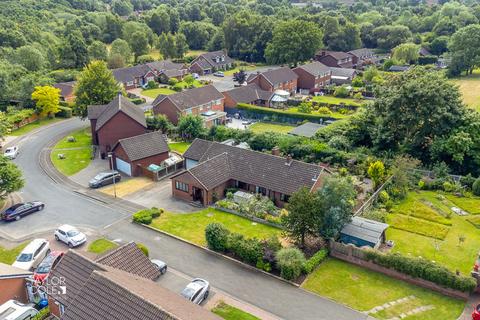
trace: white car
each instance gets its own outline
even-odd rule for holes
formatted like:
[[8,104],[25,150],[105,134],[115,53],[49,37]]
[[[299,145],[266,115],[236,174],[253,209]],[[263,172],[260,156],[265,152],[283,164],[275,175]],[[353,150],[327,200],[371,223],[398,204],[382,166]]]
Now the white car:
[[0,306],[0,319],[5,320],[17,320],[32,319],[38,314],[37,310],[33,308],[34,304],[24,304],[19,302],[15,300],[9,300]]
[[48,254],[50,252],[49,241],[45,239],[34,239],[27,245],[17,257],[15,261],[12,266],[28,271],[37,267],[38,265]]
[[7,148],[4,153],[4,156],[10,159],[15,159],[19,153],[19,150],[17,146],[12,146]]
[[195,278],[189,283],[181,293],[182,296],[196,304],[200,305],[204,301],[208,298],[210,286],[209,287],[209,282],[203,279],[199,278]]
[[165,274],[167,272],[167,268],[168,268],[166,263],[160,260],[156,259],[151,259],[151,263],[159,270],[161,275]]
[[74,227],[69,225],[63,225],[56,229],[54,234],[55,238],[57,241],[61,241],[68,245],[71,248],[76,247],[86,242],[87,239],[85,234],[79,231]]

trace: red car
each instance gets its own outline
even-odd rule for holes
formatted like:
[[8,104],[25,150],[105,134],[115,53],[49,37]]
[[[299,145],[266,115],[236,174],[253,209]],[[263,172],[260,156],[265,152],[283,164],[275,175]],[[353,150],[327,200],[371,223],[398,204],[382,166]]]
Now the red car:
[[64,253],[60,251],[53,251],[48,254],[38,266],[35,270],[34,275],[34,280],[41,283],[42,282],[47,278],[50,272],[58,263],[61,259],[63,257]]
[[472,314],[472,320],[480,320],[480,303],[479,306],[478,304]]

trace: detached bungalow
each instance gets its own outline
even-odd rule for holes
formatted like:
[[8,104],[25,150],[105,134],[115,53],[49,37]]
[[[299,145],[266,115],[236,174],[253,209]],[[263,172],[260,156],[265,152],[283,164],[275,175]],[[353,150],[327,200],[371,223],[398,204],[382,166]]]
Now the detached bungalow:
[[329,67],[317,61],[311,63],[305,64],[293,69],[293,70],[298,76],[297,86],[299,91],[308,91],[308,93],[312,92],[317,91],[321,88],[329,84],[331,80],[331,71]]
[[210,127],[214,125],[219,125],[225,123],[226,114],[224,111],[224,96],[212,85],[190,89],[171,95],[159,95],[152,104],[154,114],[165,114],[172,123],[176,125],[181,116],[190,114],[202,116],[206,127]]
[[151,62],[146,64],[155,74],[158,79],[163,83],[167,83],[170,78],[174,78],[180,81],[182,80],[184,76],[188,74],[188,68],[184,64],[180,63],[175,63],[170,60],[163,60]]
[[377,58],[373,50],[366,48],[362,48],[354,50],[348,52],[352,57],[352,62],[354,67],[359,68],[365,65],[371,64],[375,64],[377,62]]
[[122,84],[126,90],[128,90],[140,87],[146,84],[150,81],[155,81],[156,75],[154,71],[144,64],[145,65],[138,65],[130,67],[114,69],[112,71],[113,75],[117,82]]
[[306,187],[313,191],[323,186],[324,176],[331,173],[325,168],[317,165],[294,160],[290,157],[283,157],[250,150],[211,141],[196,139],[184,154],[186,161],[186,170],[172,177],[172,193],[174,197],[187,201],[197,202],[205,206],[209,205],[224,197],[227,188],[237,188],[243,191],[261,194],[270,198],[277,206],[283,207],[291,195],[302,187]]
[[225,108],[236,108],[238,103],[244,103],[256,105],[261,106],[270,107],[271,100],[274,95],[273,92],[262,90],[256,83],[252,83],[247,85],[236,88],[223,92],[223,94],[225,97]]
[[197,73],[201,75],[211,74],[219,70],[225,70],[229,69],[233,67],[234,60],[227,55],[226,51],[221,50],[217,51],[204,53],[200,55],[191,62],[190,69],[191,73]]
[[352,68],[354,64],[353,63],[353,57],[351,54],[339,51],[319,50],[315,56],[315,60],[320,62],[327,66],[331,67],[348,68]]
[[355,69],[349,68],[330,68],[331,72],[331,82],[338,85],[350,83],[353,79],[358,73],[359,72]]
[[265,91],[274,92],[278,90],[282,90],[287,92],[293,94],[297,91],[297,87],[298,75],[289,68],[287,67],[281,67],[283,68],[274,69],[263,72],[259,72],[251,74],[247,77],[247,83],[250,84],[254,83],[258,85],[261,89]]
[[74,88],[76,84],[76,81],[71,81],[69,82],[64,82],[55,84],[52,86],[60,90],[60,98],[62,101],[69,102],[73,102],[75,99]]

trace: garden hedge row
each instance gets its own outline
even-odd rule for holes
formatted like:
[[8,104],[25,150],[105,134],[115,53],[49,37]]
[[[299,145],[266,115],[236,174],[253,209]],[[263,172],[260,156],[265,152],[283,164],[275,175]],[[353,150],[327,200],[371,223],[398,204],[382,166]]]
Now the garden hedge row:
[[133,215],[133,221],[137,223],[145,224],[150,225],[153,219],[158,217],[165,211],[162,209],[160,209],[153,207],[151,209],[147,209],[141,210],[137,212]]
[[[307,120],[315,122],[319,123],[318,122],[326,120],[334,120],[337,118],[324,115],[309,114],[296,112],[289,112],[284,110],[274,109],[266,107],[261,107],[249,104],[239,103],[237,105],[237,109],[243,110],[250,114],[263,115],[267,115],[271,116],[275,115],[281,118],[287,118],[296,120],[300,121]],[[288,122],[287,120],[283,122]]]
[[446,287],[464,292],[472,292],[475,288],[477,284],[475,279],[471,277],[459,276],[442,266],[423,258],[416,258],[404,256],[397,253],[389,254],[384,254],[371,250],[366,252],[365,257],[367,260],[384,267],[389,268],[413,277],[423,279],[437,284]]
[[328,256],[328,250],[326,249],[322,249],[317,252],[310,258],[304,263],[303,269],[306,274],[308,274],[314,271]]

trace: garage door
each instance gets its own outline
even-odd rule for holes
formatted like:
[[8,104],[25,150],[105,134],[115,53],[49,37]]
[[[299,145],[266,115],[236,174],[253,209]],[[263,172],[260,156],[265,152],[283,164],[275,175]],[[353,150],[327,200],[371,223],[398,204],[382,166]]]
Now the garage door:
[[131,176],[131,165],[127,162],[123,161],[122,159],[116,158],[116,166],[117,170],[126,174],[129,176]]

